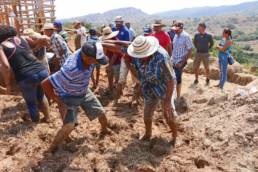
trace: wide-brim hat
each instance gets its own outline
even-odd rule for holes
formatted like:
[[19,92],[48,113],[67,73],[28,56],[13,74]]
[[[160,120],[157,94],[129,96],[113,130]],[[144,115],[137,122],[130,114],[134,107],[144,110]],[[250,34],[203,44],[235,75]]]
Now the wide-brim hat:
[[35,38],[39,38],[43,36],[41,34],[34,31],[33,29],[29,28],[27,30],[26,28],[23,32],[24,35],[27,36]]
[[54,30],[57,28],[55,28],[53,23],[45,23],[42,29],[43,30]]
[[165,27],[166,25],[161,21],[163,20],[155,20],[154,24],[151,25],[154,27]]
[[119,34],[119,31],[111,31],[113,30],[109,27],[105,27],[103,30],[103,32],[101,38],[99,39],[103,40],[101,41],[111,39],[115,37]]
[[159,46],[159,42],[155,37],[151,36],[143,37],[145,36],[138,36],[132,43],[129,47],[128,46],[127,52],[131,57],[138,58],[144,58],[152,55],[158,50]]

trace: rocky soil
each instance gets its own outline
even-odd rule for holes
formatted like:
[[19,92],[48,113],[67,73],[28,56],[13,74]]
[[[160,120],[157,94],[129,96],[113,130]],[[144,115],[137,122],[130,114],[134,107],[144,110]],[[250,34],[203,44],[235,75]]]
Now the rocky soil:
[[205,79],[201,77],[199,87],[190,86],[194,79],[192,74],[184,74],[184,88],[183,88],[186,112],[180,113],[178,119],[180,123],[178,140],[174,148],[170,143],[171,134],[162,116],[160,107],[156,110],[153,125],[153,137],[151,141],[145,142],[138,140],[144,134],[144,126],[142,117],[143,105],[129,104],[132,96],[130,87],[126,89],[124,97],[119,101],[118,105],[114,106],[110,97],[103,94],[107,83],[102,75],[100,88],[96,93],[105,107],[107,116],[110,122],[109,126],[112,131],[112,136],[99,137],[99,126],[98,121],[90,122],[81,111],[79,117],[79,124],[72,133],[73,141],[64,145],[53,155],[46,152],[57,131],[63,125],[55,104],[51,106],[51,124],[40,123],[36,125],[28,121],[24,122],[20,116],[26,110],[24,102],[20,96],[0,96],[0,109],[1,113],[0,120],[0,171],[7,172],[33,171],[38,172],[123,172],[207,172],[215,171],[232,172],[258,172],[258,92],[250,95],[242,94],[236,95],[238,85],[227,83],[224,93],[213,87],[218,81],[212,81],[210,87],[203,86]]

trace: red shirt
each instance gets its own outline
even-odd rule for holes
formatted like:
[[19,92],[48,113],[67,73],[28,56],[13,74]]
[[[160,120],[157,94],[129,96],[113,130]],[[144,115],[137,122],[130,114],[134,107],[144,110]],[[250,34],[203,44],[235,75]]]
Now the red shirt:
[[171,40],[169,36],[166,32],[162,31],[158,33],[154,33],[150,35],[153,36],[158,39],[160,46],[161,46],[166,49],[169,44],[171,44]]

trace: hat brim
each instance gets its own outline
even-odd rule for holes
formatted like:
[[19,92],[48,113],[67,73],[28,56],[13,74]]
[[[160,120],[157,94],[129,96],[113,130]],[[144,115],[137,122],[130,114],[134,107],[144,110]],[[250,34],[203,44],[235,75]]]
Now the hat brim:
[[120,22],[124,22],[124,20],[115,20],[115,24],[117,22],[122,23]]
[[166,25],[164,24],[154,24],[151,26],[156,27],[166,27]]
[[104,34],[101,38],[102,41],[114,38],[115,37],[119,34],[119,31],[115,31],[111,33],[110,34],[105,36]]
[[46,27],[44,28],[43,26],[42,30],[56,30],[56,28],[54,27]]
[[101,57],[103,58],[97,60],[100,65],[107,65],[109,61],[107,57],[105,56]]
[[128,46],[127,52],[129,55],[130,56],[136,58],[144,58],[152,55],[157,51],[159,47],[159,43],[157,39],[155,37],[151,36],[147,36],[146,38],[148,42],[149,42],[151,46],[145,51],[141,53],[138,53],[134,51],[134,48],[132,43],[129,47]]

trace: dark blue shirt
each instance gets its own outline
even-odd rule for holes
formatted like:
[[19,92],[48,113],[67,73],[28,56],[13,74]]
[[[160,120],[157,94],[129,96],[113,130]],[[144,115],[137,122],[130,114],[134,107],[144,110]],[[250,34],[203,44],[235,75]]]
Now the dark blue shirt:
[[[122,41],[130,41],[130,35],[128,29],[124,26],[122,26],[119,31],[119,34],[117,36],[118,39]],[[115,28],[111,29],[114,31],[117,31],[117,29]]]
[[198,53],[208,53],[210,48],[212,48],[213,44],[214,46],[214,42],[212,36],[212,35],[206,33],[203,35],[199,33],[197,33],[196,35],[195,33],[194,41],[193,41]]

